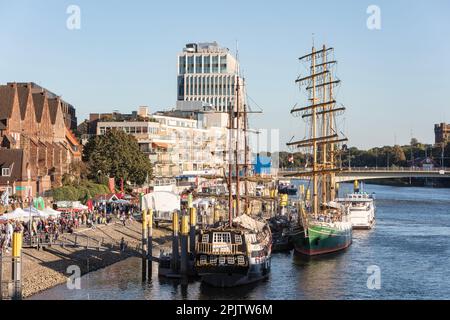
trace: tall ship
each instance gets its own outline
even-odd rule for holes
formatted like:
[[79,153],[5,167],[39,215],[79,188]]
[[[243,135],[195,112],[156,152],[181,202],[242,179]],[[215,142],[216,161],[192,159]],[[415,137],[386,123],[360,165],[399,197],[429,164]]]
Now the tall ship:
[[358,181],[354,181],[354,192],[348,194],[343,198],[337,199],[337,202],[346,206],[349,212],[350,221],[351,221],[353,229],[372,229],[375,224],[375,198],[374,194],[370,194],[360,189]]
[[352,244],[352,225],[350,221],[348,207],[336,201],[336,174],[341,170],[338,156],[342,148],[342,144],[348,140],[338,129],[336,123],[336,118],[345,111],[345,107],[337,104],[334,95],[335,89],[341,81],[335,77],[335,67],[337,62],[334,58],[334,49],[324,46],[318,50],[313,46],[311,52],[298,59],[306,66],[307,74],[296,79],[296,83],[305,90],[307,101],[304,107],[295,107],[290,111],[293,116],[302,118],[306,124],[306,134],[304,139],[287,143],[289,147],[299,149],[307,155],[307,163],[304,170],[290,174],[288,176],[309,180],[308,188],[312,195],[311,199],[304,197],[299,203],[299,212],[298,223],[291,234],[295,250],[299,253],[308,256],[312,256],[330,253],[345,249]]
[[[250,216],[247,179],[248,163],[247,128],[247,114],[246,105],[241,106],[239,96],[239,76],[237,79],[235,106],[229,108],[229,154],[227,183],[228,195],[228,221],[218,222],[200,229],[197,235],[195,258],[195,269],[202,282],[215,287],[232,287],[249,284],[266,278],[270,275],[272,246],[272,235],[269,225],[265,220],[254,218]],[[240,132],[244,134],[244,159],[242,162],[242,151],[239,146],[242,139]],[[241,195],[241,182],[243,183],[245,195]],[[243,170],[244,176],[241,181],[240,174]]]

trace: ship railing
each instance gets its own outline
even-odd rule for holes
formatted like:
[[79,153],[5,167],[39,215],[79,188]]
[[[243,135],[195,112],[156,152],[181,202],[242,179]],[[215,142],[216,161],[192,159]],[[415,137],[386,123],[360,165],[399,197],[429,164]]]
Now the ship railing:
[[240,254],[244,254],[244,252],[240,249],[241,245],[228,243],[221,244],[209,243],[204,243],[200,242],[196,244],[196,252],[200,254],[210,254],[219,255]]

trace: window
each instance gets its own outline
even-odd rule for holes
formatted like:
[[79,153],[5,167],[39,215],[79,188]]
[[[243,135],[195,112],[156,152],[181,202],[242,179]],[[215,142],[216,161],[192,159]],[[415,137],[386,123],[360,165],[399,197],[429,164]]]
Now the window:
[[220,232],[215,232],[213,235],[213,242],[216,243],[231,243],[231,235],[230,233]]
[[242,245],[242,236],[240,235],[235,235],[235,243],[239,245]]
[[221,56],[220,59],[220,72],[222,73],[226,73],[227,69],[227,56],[225,55],[226,56]]
[[217,263],[217,256],[210,256],[210,264],[216,265]]
[[235,261],[235,260],[234,256],[228,256],[227,259],[227,263],[230,265],[234,265]]
[[2,176],[9,177],[11,175],[10,170],[10,168],[2,168]]
[[243,256],[238,256],[237,259],[238,265],[245,265],[245,257]]
[[207,264],[207,256],[205,255],[201,255],[200,258],[200,264],[203,265]]
[[184,74],[186,71],[186,65],[185,56],[180,56],[179,59],[179,74]]
[[202,237],[202,243],[208,243],[209,241],[209,234],[203,234]]
[[194,57],[192,56],[188,56],[188,73],[194,73]]
[[196,59],[196,73],[202,73],[202,56],[197,56]]
[[219,71],[219,57],[217,56],[212,56],[212,73],[218,73]]
[[224,265],[226,261],[225,256],[220,256],[219,259],[219,265]]
[[209,73],[211,72],[210,67],[211,69],[211,63],[210,56],[205,56],[204,59],[204,73]]

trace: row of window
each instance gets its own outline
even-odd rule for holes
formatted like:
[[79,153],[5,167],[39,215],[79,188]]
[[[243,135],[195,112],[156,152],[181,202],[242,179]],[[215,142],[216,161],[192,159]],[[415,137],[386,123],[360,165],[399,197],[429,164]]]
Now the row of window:
[[100,132],[101,135],[105,134],[108,130],[122,130],[128,134],[148,134],[146,133],[157,134],[158,132],[158,128],[150,127],[135,126],[125,127],[103,127],[103,126],[99,128]]
[[[218,256],[220,257],[214,256],[210,256],[209,259],[209,263],[213,265],[218,265],[216,264],[222,265],[226,265],[224,264],[231,265],[236,265],[234,264],[241,265],[245,265],[245,257],[243,256],[236,256],[238,257],[232,256]],[[208,256],[204,255],[200,255],[200,265],[206,265],[208,262]]]
[[212,56],[208,55],[206,56],[202,55],[200,56],[179,56],[179,74],[194,73],[227,73],[227,55],[219,56]]
[[206,95],[229,96],[234,96],[236,88],[235,83],[235,77],[221,77],[209,76],[195,77],[187,76],[185,80],[179,82],[179,87],[183,86],[183,89],[180,88],[179,91],[183,96],[186,93],[188,95]]
[[[231,233],[227,232],[214,232],[213,235],[213,243],[231,243]],[[235,244],[241,245],[242,243],[242,236],[240,235],[235,235],[234,240],[235,240]],[[209,243],[209,234],[203,234],[202,237],[202,243]]]

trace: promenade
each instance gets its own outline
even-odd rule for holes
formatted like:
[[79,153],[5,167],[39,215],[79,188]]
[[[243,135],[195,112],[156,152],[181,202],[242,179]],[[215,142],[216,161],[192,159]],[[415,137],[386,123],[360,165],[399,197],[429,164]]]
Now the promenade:
[[[141,223],[137,221],[128,222],[126,226],[116,220],[108,225],[99,226],[94,229],[78,229],[74,234],[63,234],[58,242],[50,247],[39,250],[31,248],[24,249],[22,254],[23,260],[23,297],[25,298],[54,286],[65,283],[71,274],[67,273],[67,268],[74,265],[78,266],[83,274],[103,268],[130,257],[142,255],[140,251],[141,235]],[[154,242],[155,254],[159,253],[158,248],[167,250],[170,246],[170,229],[159,228],[154,230]],[[120,252],[119,245],[122,237],[127,245],[126,251]],[[4,273],[9,271],[4,269]]]

